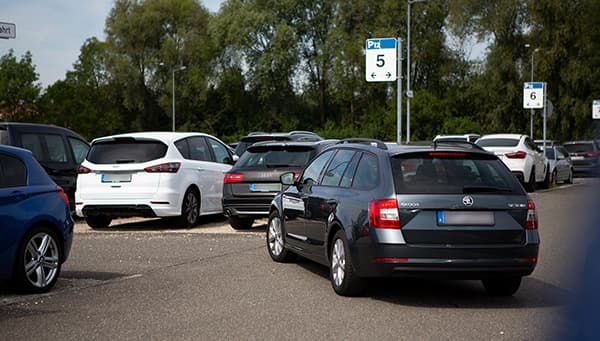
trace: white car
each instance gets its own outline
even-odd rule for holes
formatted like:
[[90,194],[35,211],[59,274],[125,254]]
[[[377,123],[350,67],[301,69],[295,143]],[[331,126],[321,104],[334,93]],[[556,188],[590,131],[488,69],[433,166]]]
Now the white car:
[[148,217],[178,217],[180,226],[189,227],[197,224],[199,216],[222,213],[222,197],[223,177],[237,158],[223,142],[213,136],[201,133],[157,132],[142,132],[116,135],[98,138],[92,141],[88,155],[78,169],[77,188],[75,195],[77,216],[85,217],[88,225],[93,228],[108,227],[113,218],[137,216]]
[[544,188],[548,188],[550,184],[549,162],[546,157],[527,135],[513,134],[492,134],[483,136],[476,141],[476,144],[493,153],[499,157],[519,180],[529,192],[535,191],[536,187],[536,183],[541,183]]

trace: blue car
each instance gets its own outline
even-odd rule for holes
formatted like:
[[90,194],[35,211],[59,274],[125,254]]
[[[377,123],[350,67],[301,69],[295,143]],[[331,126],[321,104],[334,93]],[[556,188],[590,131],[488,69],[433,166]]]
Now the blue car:
[[27,293],[39,293],[48,291],[53,287],[59,277],[61,266],[66,260],[69,254],[72,242],[74,222],[70,213],[67,196],[62,188],[53,181],[28,150],[4,145],[0,145],[0,281],[11,280],[18,290]]

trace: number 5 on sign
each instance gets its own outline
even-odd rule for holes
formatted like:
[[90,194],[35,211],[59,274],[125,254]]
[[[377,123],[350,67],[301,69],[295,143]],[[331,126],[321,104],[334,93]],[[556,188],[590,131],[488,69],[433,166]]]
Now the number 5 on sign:
[[524,82],[523,97],[523,109],[540,109],[544,107],[544,83],[540,82]]

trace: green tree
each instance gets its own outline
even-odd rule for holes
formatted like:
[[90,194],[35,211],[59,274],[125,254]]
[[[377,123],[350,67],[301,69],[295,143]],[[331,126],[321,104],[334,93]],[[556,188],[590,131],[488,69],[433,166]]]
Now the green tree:
[[0,58],[0,118],[16,121],[36,121],[37,109],[36,105],[40,95],[41,85],[37,82],[39,77],[32,62],[32,55],[28,50],[18,61],[12,49]]

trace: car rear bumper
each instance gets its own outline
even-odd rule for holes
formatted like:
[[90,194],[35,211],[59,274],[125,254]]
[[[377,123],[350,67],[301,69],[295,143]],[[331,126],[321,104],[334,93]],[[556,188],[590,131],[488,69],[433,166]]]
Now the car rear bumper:
[[237,199],[223,198],[223,211],[226,216],[253,217],[268,217],[270,208],[273,197],[259,197],[244,199]]
[[429,247],[402,245],[379,245],[375,247],[366,246],[356,246],[352,252],[357,274],[363,277],[429,277],[467,279],[477,279],[493,277],[524,276],[531,274],[537,264],[538,248],[536,244],[522,246],[462,247],[427,246]]

